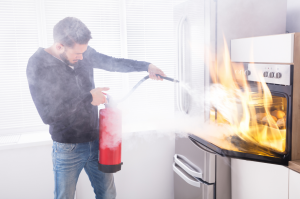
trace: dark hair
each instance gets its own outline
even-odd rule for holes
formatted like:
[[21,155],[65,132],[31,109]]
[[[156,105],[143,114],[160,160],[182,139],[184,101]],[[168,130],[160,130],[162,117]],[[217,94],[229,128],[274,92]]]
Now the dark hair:
[[54,42],[59,42],[64,45],[68,47],[72,47],[76,44],[74,43],[83,44],[87,44],[92,37],[91,36],[91,32],[83,22],[76,18],[72,17],[66,17],[60,21],[54,26],[53,33]]

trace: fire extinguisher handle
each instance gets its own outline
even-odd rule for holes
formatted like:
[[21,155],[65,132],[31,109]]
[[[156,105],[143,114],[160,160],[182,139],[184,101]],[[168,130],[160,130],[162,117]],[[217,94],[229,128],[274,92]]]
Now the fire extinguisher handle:
[[109,104],[110,102],[110,98],[108,94],[103,92],[101,92],[105,95],[107,102],[106,104]]

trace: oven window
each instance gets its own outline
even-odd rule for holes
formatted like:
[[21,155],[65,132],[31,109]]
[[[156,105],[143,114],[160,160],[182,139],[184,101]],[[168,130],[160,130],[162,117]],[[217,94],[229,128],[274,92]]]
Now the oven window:
[[244,131],[240,129],[236,131],[232,130],[232,125],[228,119],[219,112],[214,109],[211,109],[210,116],[210,120],[216,122],[218,125],[222,125],[231,129],[229,133],[221,133],[220,135],[216,135],[212,137],[207,137],[204,139],[219,147],[228,150],[259,155],[271,157],[276,157],[280,154],[286,154],[286,140],[287,130],[286,126],[287,122],[287,112],[288,102],[286,97],[282,94],[277,93],[272,93],[272,96],[266,100],[266,95],[261,93],[252,91],[250,94],[249,107],[248,105],[249,113],[249,118],[247,126]]

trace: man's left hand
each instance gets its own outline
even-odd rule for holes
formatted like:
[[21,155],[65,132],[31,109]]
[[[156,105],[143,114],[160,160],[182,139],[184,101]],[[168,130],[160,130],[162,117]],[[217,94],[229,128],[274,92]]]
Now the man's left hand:
[[166,76],[163,71],[154,65],[153,64],[149,64],[148,70],[149,76],[150,78],[156,80],[162,80],[160,81],[164,80],[158,76],[155,75],[158,74],[164,77],[166,77]]

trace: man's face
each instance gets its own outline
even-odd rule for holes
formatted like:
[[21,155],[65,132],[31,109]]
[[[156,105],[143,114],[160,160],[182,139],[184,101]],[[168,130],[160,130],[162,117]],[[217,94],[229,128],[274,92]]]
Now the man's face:
[[76,44],[72,47],[73,48],[64,46],[63,51],[63,52],[59,54],[61,60],[68,64],[68,65],[75,66],[78,64],[78,61],[83,59],[83,54],[87,49],[88,44]]

